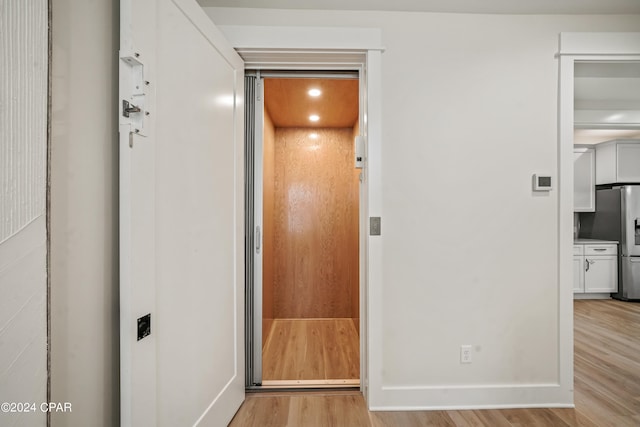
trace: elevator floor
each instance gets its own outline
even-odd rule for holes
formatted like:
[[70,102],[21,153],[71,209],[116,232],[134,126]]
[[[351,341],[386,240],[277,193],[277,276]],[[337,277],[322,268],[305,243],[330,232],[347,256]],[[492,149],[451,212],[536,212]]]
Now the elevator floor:
[[332,318],[330,319],[274,319],[266,338],[263,349],[263,386],[359,386],[360,360],[358,334],[352,318]]

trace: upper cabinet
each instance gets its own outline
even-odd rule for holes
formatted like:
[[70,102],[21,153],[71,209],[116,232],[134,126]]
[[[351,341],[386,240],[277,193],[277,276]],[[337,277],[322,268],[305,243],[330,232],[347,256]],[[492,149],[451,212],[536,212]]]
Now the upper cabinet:
[[596,184],[631,183],[640,183],[640,139],[622,139],[601,143],[596,145]]
[[595,155],[595,150],[591,148],[574,147],[574,212],[595,212],[595,166],[596,162]]

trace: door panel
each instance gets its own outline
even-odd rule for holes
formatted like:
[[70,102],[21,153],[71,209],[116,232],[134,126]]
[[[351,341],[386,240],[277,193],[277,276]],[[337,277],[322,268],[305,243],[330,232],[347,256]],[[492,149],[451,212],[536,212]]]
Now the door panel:
[[640,163],[640,145],[633,143],[618,143],[616,146],[617,170],[617,182],[630,183],[636,183],[640,182],[640,172],[637,165]]
[[[141,111],[131,113],[131,121],[121,117],[121,290],[122,426],[227,425],[244,398],[243,293],[244,280],[243,179],[243,64],[194,0],[169,0],[143,1],[121,0],[122,26],[121,57],[131,58],[127,64],[121,64],[121,97],[143,106]],[[137,342],[136,318],[151,313],[151,335]],[[141,72],[145,97],[130,94],[141,86],[135,82]]]
[[252,345],[252,364],[250,385],[259,385],[262,381],[262,345],[264,333],[263,320],[263,301],[264,295],[263,278],[265,243],[268,239],[264,238],[265,230],[263,215],[263,168],[264,124],[263,81],[258,77],[253,79],[254,89],[254,99],[246,101],[248,106],[250,101],[254,112],[253,123],[255,130],[253,134],[254,142],[252,149],[254,161],[253,166],[253,217],[255,230],[254,235],[255,242],[252,255],[253,265],[253,285],[250,291],[253,299],[252,311],[253,310],[251,337],[247,346]]
[[622,232],[624,236],[623,242],[621,242],[621,251],[624,256],[640,256],[640,187],[632,185],[622,186],[622,211],[623,215]]
[[617,289],[617,277],[618,273],[617,266],[617,255],[607,255],[605,256],[597,256],[589,257],[585,256],[585,260],[589,263],[588,268],[584,274],[584,288],[585,292],[615,292]]
[[640,258],[636,257],[620,257],[619,259],[621,263],[621,281],[618,285],[618,296],[627,299],[632,299],[636,300],[640,299]]

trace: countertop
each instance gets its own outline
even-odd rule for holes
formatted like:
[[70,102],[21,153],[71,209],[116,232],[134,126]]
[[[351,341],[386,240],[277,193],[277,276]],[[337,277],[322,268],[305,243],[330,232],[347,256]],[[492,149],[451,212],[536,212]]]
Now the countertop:
[[618,241],[601,240],[597,239],[593,239],[577,238],[579,239],[574,239],[574,244],[578,245],[591,244],[618,244]]

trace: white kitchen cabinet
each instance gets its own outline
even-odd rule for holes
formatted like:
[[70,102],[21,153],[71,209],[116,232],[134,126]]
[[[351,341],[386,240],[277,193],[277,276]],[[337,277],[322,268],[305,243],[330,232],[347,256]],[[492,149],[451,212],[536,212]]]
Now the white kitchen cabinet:
[[617,278],[617,244],[596,244],[574,245],[574,260],[573,258],[574,274],[573,289],[575,294],[606,294],[616,292],[618,287]]
[[609,293],[617,291],[617,255],[611,255],[591,256],[585,255],[584,293]]
[[580,147],[574,147],[574,212],[595,212],[595,185],[596,163],[596,156],[594,148]]
[[596,184],[631,183],[640,183],[640,139],[625,139],[623,140],[614,140],[596,144]]

